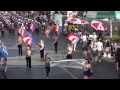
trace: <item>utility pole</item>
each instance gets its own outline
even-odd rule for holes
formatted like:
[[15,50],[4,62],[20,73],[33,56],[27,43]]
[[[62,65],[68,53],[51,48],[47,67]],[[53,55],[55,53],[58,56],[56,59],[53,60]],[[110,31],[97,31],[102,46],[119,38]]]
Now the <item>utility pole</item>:
[[109,18],[110,26],[110,37],[112,37],[112,22],[111,18]]

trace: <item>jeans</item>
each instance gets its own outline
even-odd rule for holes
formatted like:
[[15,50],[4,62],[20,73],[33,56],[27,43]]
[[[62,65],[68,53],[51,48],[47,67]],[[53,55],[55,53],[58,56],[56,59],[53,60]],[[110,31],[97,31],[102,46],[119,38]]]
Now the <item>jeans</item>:
[[3,75],[4,79],[8,79],[7,78],[5,71],[1,70],[3,71],[0,71],[0,79],[1,79]]
[[83,41],[83,43],[82,47],[85,48],[86,48],[86,41]]
[[118,79],[120,79],[120,70],[119,68],[118,75]]

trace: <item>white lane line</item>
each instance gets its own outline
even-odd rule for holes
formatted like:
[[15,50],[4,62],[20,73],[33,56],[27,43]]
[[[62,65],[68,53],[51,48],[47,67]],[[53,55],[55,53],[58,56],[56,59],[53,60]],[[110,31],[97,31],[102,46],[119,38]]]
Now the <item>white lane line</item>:
[[[36,48],[39,48],[39,46],[34,43],[33,44]],[[39,49],[37,49],[37,50],[38,50]]]
[[[64,67],[61,67],[66,73],[74,79],[77,79],[77,77],[70,72]],[[49,57],[54,61],[55,61],[51,56]]]
[[77,79],[77,77],[75,76],[65,68],[63,67],[61,67],[62,69],[74,79]]
[[[75,76],[65,68],[63,67],[61,67],[64,71],[74,79],[77,79],[77,77]],[[35,47],[39,48],[39,46],[38,46],[34,43],[32,43],[36,46]],[[49,57],[54,61],[55,61],[51,56]],[[39,50],[38,48],[37,50]]]
[[16,47],[17,47],[18,43],[17,43],[13,46]]

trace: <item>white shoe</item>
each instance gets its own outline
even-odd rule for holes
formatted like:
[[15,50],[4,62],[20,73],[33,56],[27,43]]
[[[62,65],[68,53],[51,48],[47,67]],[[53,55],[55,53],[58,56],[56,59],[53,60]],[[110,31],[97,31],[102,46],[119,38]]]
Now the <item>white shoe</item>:
[[4,71],[7,72],[7,70]]
[[98,61],[101,62],[101,60]]

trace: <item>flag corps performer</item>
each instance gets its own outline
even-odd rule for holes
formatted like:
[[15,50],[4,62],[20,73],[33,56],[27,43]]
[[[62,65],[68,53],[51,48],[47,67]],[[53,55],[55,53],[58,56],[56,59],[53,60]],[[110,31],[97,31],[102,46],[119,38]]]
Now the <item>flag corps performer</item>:
[[40,56],[43,61],[44,58],[44,41],[42,40],[41,39],[39,44],[40,48]]
[[46,53],[45,56],[44,61],[45,63],[45,67],[47,79],[48,79],[50,71],[50,61],[53,59],[50,58],[49,53]]
[[6,73],[7,69],[7,64],[5,60],[4,61],[4,57],[2,57],[0,61],[0,79],[1,79],[3,75],[4,79],[7,79]]
[[18,42],[18,47],[19,55],[23,56],[22,55],[22,39],[23,38],[19,37]]
[[66,59],[72,59],[72,51],[73,49],[71,45],[69,43],[67,49],[67,54],[64,56],[68,58]]
[[58,41],[58,35],[54,35],[54,39],[53,37],[54,41],[54,43],[53,44],[55,48],[55,53],[57,54]]
[[46,29],[45,32],[46,37],[51,38],[49,36],[50,30]]
[[27,49],[26,52],[26,59],[27,67],[31,68],[31,50],[29,46],[25,49]]

